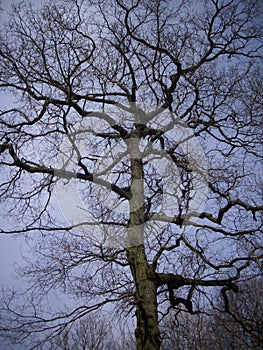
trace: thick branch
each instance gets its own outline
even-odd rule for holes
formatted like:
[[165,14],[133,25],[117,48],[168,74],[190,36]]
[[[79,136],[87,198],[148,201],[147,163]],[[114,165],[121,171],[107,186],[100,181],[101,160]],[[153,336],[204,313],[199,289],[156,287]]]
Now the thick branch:
[[118,186],[103,179],[101,179],[86,171],[85,174],[78,172],[76,173],[72,171],[68,171],[64,169],[59,169],[42,166],[33,166],[24,161],[20,160],[18,156],[15,152],[13,146],[7,142],[0,146],[0,153],[8,149],[9,153],[14,161],[13,165],[18,167],[30,173],[39,173],[53,175],[57,176],[60,178],[71,179],[75,178],[88,181],[102,186],[107,188],[111,188],[112,191],[118,194],[121,198],[130,199],[131,197],[131,193],[122,189]]

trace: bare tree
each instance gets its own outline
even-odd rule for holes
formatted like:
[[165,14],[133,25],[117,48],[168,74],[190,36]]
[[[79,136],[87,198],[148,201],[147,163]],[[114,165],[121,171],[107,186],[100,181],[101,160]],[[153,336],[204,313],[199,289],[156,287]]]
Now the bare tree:
[[118,333],[114,334],[114,330],[111,326],[111,321],[107,315],[102,316],[94,315],[89,315],[83,319],[79,319],[70,329],[66,329],[63,333],[56,338],[51,340],[50,345],[50,349],[65,350],[69,349],[90,350],[102,350],[106,349],[119,350],[125,349],[132,350],[136,348],[134,338],[126,327],[119,326]]
[[262,348],[263,336],[263,326],[262,317],[263,311],[262,296],[262,279],[256,280],[252,280],[248,279],[248,280],[239,284],[240,292],[230,296],[229,305],[230,310],[226,313],[219,312],[222,307],[217,310],[216,315],[212,323],[212,327],[216,342],[221,345],[221,349],[229,348],[232,349],[256,349],[260,350]]
[[[1,308],[2,320],[1,333],[19,342],[28,342],[32,348],[41,348],[77,320],[91,312],[116,303],[115,310],[128,314],[135,311],[137,322],[135,333],[138,350],[161,349],[159,322],[172,309],[193,314],[203,311],[208,300],[212,305],[216,292],[220,291],[226,310],[230,310],[228,294],[239,291],[236,282],[248,272],[255,275],[262,258],[262,220],[262,180],[260,171],[262,154],[262,22],[259,17],[262,12],[262,2],[255,0],[213,0],[207,1],[129,0],[67,0],[52,1],[38,9],[25,2],[14,7],[10,21],[1,34],[1,89],[12,96],[11,108],[6,102],[1,110],[1,188],[2,212],[12,222],[1,227],[1,232],[26,234],[35,254],[27,269],[20,272],[28,278],[27,298],[24,303],[15,304],[14,293],[8,294]],[[57,311],[45,304],[44,299],[58,288],[78,298],[78,305],[70,310]],[[67,222],[58,212],[57,199]]]
[[50,349],[56,349],[65,350],[72,349],[87,350],[92,349],[96,350],[111,349],[115,349],[111,327],[105,318],[100,317],[91,314],[84,318],[77,321],[70,329],[66,329],[63,333],[56,338],[51,340]]
[[199,313],[193,316],[186,313],[180,314],[178,316],[170,314],[163,322],[162,327],[164,334],[164,339],[162,349],[208,349],[218,350],[231,349],[235,350],[240,349],[262,349],[262,342],[263,338],[262,327],[262,319],[263,307],[261,299],[262,291],[262,280],[253,280],[243,281],[239,283],[239,292],[231,295],[230,300],[231,309],[230,312],[225,312],[221,300],[211,308],[208,307],[207,314]]

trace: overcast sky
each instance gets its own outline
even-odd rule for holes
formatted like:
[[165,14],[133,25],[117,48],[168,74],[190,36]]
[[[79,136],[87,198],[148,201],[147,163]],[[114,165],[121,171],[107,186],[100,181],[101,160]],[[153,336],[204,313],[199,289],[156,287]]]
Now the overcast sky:
[[[15,260],[20,260],[20,250],[21,240],[14,239],[12,236],[8,236],[0,234],[0,282],[1,288],[4,284],[13,285],[13,280],[11,276],[14,270],[12,266]],[[0,12],[0,16],[1,26],[7,18],[6,12],[9,11],[12,3],[12,1],[7,0],[3,0],[0,2],[2,11]],[[2,108],[4,103],[5,107],[8,103],[8,96],[0,94],[0,108]],[[6,219],[0,214],[1,225],[3,225]]]
[[[0,234],[0,291],[3,285],[8,285],[6,286],[12,287],[13,285],[17,286],[21,284],[21,281],[14,280],[14,268],[13,266],[15,262],[22,264],[21,252],[25,252],[25,244],[22,239],[19,239],[19,235],[15,237],[11,235],[9,236]],[[2,27],[4,22],[8,19],[7,13],[10,11],[12,3],[18,3],[18,0],[13,1],[7,0],[0,0],[1,7],[2,11],[0,11],[0,22]],[[7,104],[11,104],[11,100],[8,95],[0,94],[0,109],[9,105]],[[1,226],[5,225],[5,219],[0,212],[0,218]],[[34,0],[33,3],[35,4],[39,4],[43,2],[42,0]]]
[[[15,263],[22,264],[21,252],[25,250],[25,244],[22,239],[17,236],[11,236],[0,234],[0,298],[1,296],[1,292],[3,287],[13,288],[16,289],[23,286],[21,280],[15,279],[15,272],[14,265]],[[11,5],[14,1],[6,0],[1,0],[0,3],[1,7],[0,16],[0,21],[1,27],[8,17],[7,12],[10,11]],[[0,94],[0,109],[12,102],[11,101],[6,94]],[[5,344],[1,340],[1,350],[22,350],[22,346],[13,346],[10,344]],[[0,213],[0,218],[1,226],[4,226],[6,221],[1,212]]]

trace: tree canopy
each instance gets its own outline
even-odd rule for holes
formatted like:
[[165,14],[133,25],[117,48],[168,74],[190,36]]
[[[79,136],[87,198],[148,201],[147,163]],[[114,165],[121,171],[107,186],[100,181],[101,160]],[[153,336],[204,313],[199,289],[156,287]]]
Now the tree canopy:
[[[14,6],[8,23],[1,34],[0,88],[10,99],[2,102],[0,126],[1,211],[8,222],[0,226],[2,234],[20,234],[25,236],[34,253],[27,266],[19,272],[29,280],[25,302],[18,305],[15,300],[16,293],[7,293],[1,308],[1,333],[17,342],[28,342],[32,347],[43,348],[77,320],[108,305],[124,316],[135,315],[137,322],[135,333],[138,350],[160,349],[162,338],[158,324],[173,310],[176,315],[183,311],[193,315],[205,312],[207,305],[213,306],[216,296],[221,295],[224,310],[231,313],[230,294],[239,292],[238,281],[254,278],[261,279],[262,256],[262,80],[262,3],[258,0],[209,0],[205,1],[133,0],[73,0],[51,1],[39,7],[24,1]],[[78,307],[64,310],[48,310],[44,298],[59,290],[76,297]]]

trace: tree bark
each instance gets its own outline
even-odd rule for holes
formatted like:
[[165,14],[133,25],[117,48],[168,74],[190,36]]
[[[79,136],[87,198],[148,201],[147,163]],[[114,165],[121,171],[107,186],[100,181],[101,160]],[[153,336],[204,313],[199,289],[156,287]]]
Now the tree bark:
[[143,241],[145,216],[144,207],[143,165],[140,154],[139,145],[139,138],[136,137],[129,140],[128,147],[131,159],[131,188],[130,211],[130,218],[128,228],[127,255],[131,271],[135,284],[135,298],[137,325],[135,333],[136,338],[137,350],[159,350],[161,343],[160,333],[158,323],[157,296],[157,284],[151,272],[151,268],[147,260]]
[[136,311],[137,325],[135,333],[136,338],[137,350],[159,350],[161,343],[160,333],[158,323],[157,298],[157,290],[155,281],[151,277],[149,265],[147,261],[143,245],[128,248],[128,259],[135,284],[135,297]]

